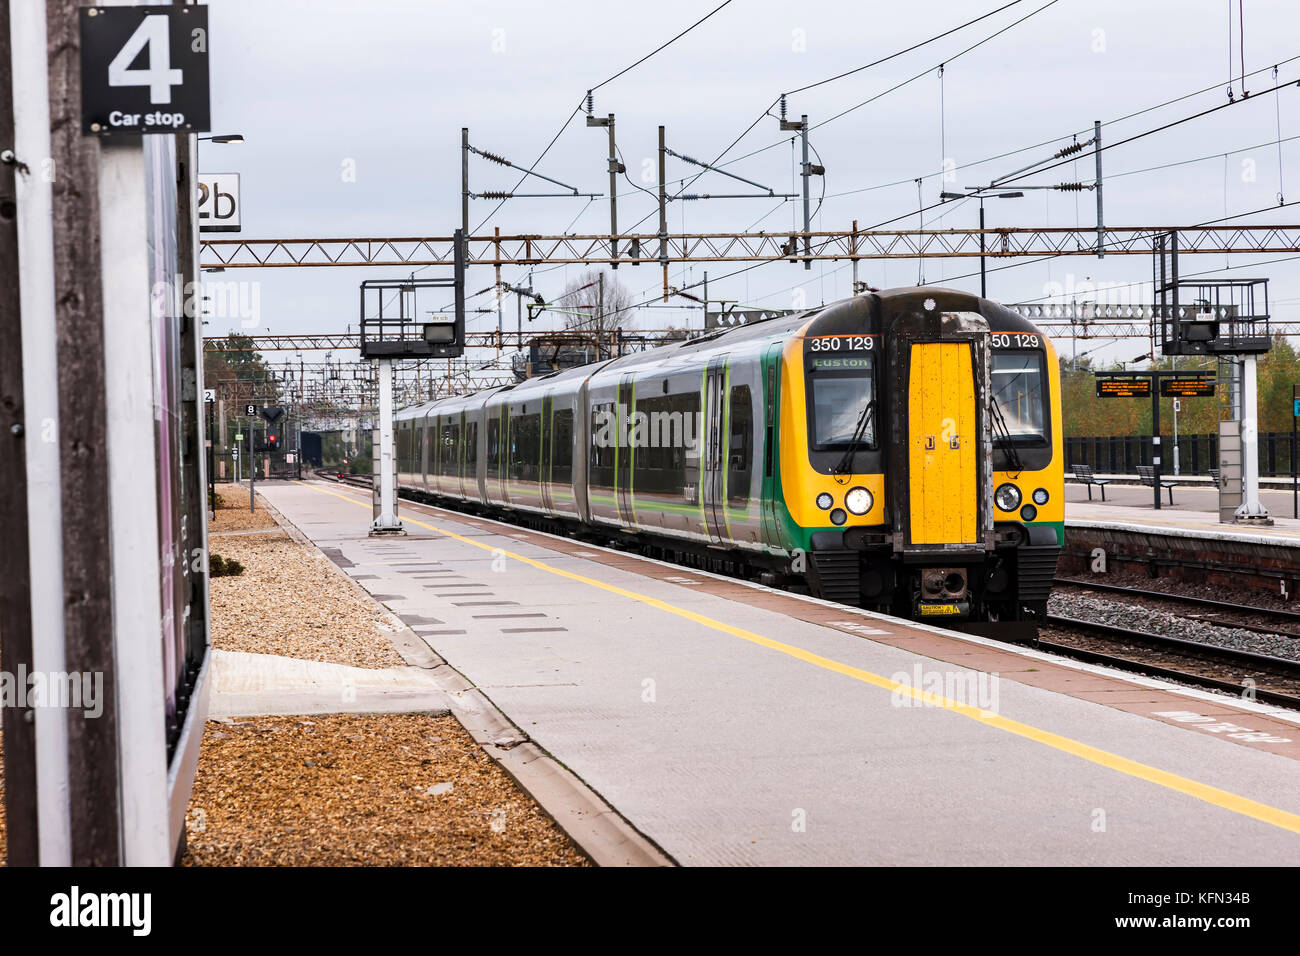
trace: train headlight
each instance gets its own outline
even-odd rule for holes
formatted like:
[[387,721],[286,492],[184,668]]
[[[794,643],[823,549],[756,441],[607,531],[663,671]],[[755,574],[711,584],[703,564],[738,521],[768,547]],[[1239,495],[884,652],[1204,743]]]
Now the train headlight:
[[832,523],[838,526],[844,524],[847,520],[847,515],[843,509],[837,508],[831,512],[829,517]]
[[1041,506],[1046,504],[1049,499],[1049,494],[1047,490],[1043,488],[1038,488],[1032,494],[1032,498],[1035,504]]
[[1014,512],[1019,506],[1021,502],[1021,493],[1015,485],[1007,483],[999,486],[994,493],[994,502],[1000,510],[1007,512]]
[[871,494],[866,488],[858,486],[851,489],[845,496],[845,507],[854,515],[864,515],[871,510],[873,503],[873,498]]
[[1033,521],[1037,516],[1037,510],[1032,504],[1026,504],[1020,511],[1021,518],[1025,521]]
[[816,501],[817,507],[823,510],[829,510],[832,506],[834,502],[833,496],[827,492],[822,492],[817,496]]

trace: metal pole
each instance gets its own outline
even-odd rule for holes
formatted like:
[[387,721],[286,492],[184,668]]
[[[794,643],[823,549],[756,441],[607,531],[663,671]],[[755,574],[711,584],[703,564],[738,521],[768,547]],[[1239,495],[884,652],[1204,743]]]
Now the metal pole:
[[979,239],[980,245],[980,266],[981,298],[987,298],[986,287],[985,252],[985,236],[983,232],[985,225],[985,217],[982,196],[979,203],[979,227],[981,231]]
[[[615,140],[615,116],[611,112],[608,116],[610,200],[611,227],[610,231],[611,237],[610,246],[612,259],[617,260],[618,254],[617,199],[617,182],[618,164]],[[618,262],[614,261],[612,265],[614,269],[618,269]]]
[[852,226],[852,234],[850,242],[850,250],[854,257],[851,259],[852,281],[851,291],[853,295],[859,295],[859,282],[858,278],[859,268],[859,261],[856,256],[857,248],[857,239],[856,234],[858,226],[858,221],[853,219]]
[[811,243],[809,234],[810,230],[810,172],[808,151],[809,151],[807,134],[808,130],[808,119],[807,114],[801,115],[800,130],[802,145],[802,196],[803,218],[805,265],[805,270],[811,270]]
[[1150,377],[1153,413],[1153,426],[1152,449],[1154,506],[1156,510],[1161,510],[1161,440],[1160,436],[1158,375],[1152,373]]
[[462,153],[461,162],[462,184],[462,235],[466,241],[469,236],[469,186],[468,182],[469,160],[469,147],[468,128],[461,128],[461,149]]
[[1297,417],[1293,414],[1292,423],[1293,421],[1291,448],[1291,465],[1293,484],[1293,518],[1300,519],[1300,472],[1297,468],[1296,458],[1297,450]]
[[209,506],[212,518],[215,519],[215,455],[213,418],[216,402],[209,403],[208,416],[209,422],[207,442],[208,462],[208,484],[210,501]]
[[667,302],[669,297],[668,290],[668,281],[666,199],[665,168],[665,128],[661,124],[658,128],[659,215],[659,259],[662,267],[663,285],[663,301]]
[[1180,400],[1174,397],[1173,402],[1173,452],[1174,456],[1173,471],[1175,477],[1180,476],[1180,462],[1178,432],[1178,413],[1180,409]]
[[1103,188],[1101,128],[1101,122],[1096,120],[1094,124],[1095,166],[1095,180],[1097,207],[1097,258],[1104,258],[1104,247],[1105,237],[1103,214]]
[[254,446],[253,435],[254,419],[251,415],[249,418],[249,427],[248,446],[251,450],[248,454],[250,487],[250,513],[255,512],[255,482],[256,460],[256,451]]

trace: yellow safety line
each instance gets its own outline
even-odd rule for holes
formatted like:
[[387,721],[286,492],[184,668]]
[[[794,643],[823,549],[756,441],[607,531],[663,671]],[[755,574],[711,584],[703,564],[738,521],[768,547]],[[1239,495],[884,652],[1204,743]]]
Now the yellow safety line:
[[[499,553],[541,570],[619,595],[822,668],[889,691],[906,695],[925,704],[942,708],[1090,762],[1189,796],[1232,812],[1300,834],[1300,816],[1203,783],[1152,767],[1057,734],[1047,731],[889,679],[871,672],[827,658],[799,647],[775,640],[654,598],[550,565],[407,517],[403,520],[452,539],[493,553]],[[297,482],[312,490],[337,497],[361,507],[371,507],[370,503],[302,482]]]

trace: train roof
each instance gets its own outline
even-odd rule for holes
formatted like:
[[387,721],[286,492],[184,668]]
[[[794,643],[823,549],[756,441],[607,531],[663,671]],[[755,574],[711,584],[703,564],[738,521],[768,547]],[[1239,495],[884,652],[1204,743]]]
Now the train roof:
[[421,417],[435,411],[442,414],[480,405],[494,396],[508,392],[525,396],[535,390],[549,389],[560,383],[619,373],[633,368],[651,365],[671,367],[676,360],[784,338],[819,316],[834,319],[864,318],[879,314],[881,306],[906,307],[911,302],[933,298],[940,309],[947,312],[961,311],[979,313],[999,332],[1038,332],[1037,327],[1019,313],[995,301],[969,293],[940,287],[919,286],[867,293],[795,313],[751,324],[711,330],[702,335],[614,358],[529,378],[517,384],[486,389],[470,394],[439,399],[400,410],[394,418],[403,419]]

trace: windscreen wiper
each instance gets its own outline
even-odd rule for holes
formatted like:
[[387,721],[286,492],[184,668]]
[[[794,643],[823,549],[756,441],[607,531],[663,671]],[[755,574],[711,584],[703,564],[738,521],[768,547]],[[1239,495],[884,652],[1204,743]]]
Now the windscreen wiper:
[[1005,454],[1009,467],[1006,471],[1018,473],[1023,471],[1023,464],[998,402],[994,399],[990,401],[991,419],[994,443]]
[[853,434],[842,458],[831,470],[831,474],[838,476],[851,474],[852,462],[853,458],[863,441],[869,424],[874,416],[875,400],[871,399],[864,407],[860,415]]

